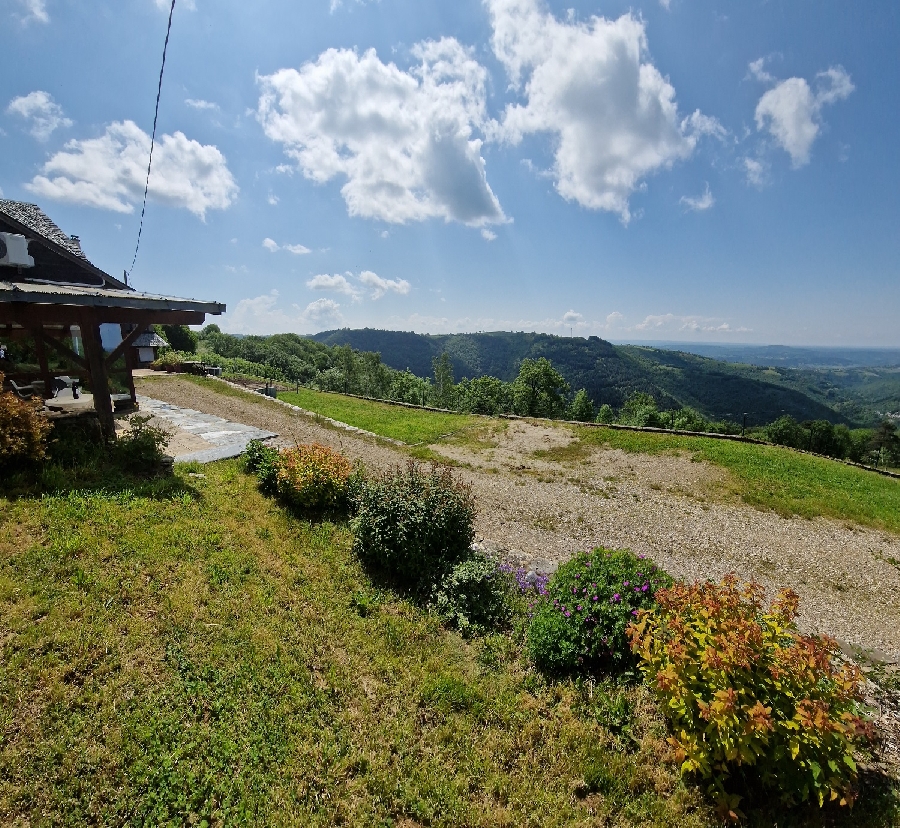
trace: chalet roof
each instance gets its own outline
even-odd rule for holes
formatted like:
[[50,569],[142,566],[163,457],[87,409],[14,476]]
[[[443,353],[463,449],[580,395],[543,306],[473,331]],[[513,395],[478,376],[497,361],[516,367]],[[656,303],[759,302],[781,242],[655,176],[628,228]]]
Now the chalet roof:
[[41,305],[55,305],[103,308],[122,308],[139,310],[189,311],[219,315],[225,311],[225,305],[217,302],[152,294],[131,290],[88,286],[38,283],[26,281],[10,281],[0,279],[0,303],[27,303]]
[[134,340],[133,345],[135,347],[164,347],[168,345],[166,341],[156,333],[151,331],[148,331],[141,334]]
[[[103,285],[111,287],[126,288],[125,284],[106,273],[91,263],[82,250],[78,239],[63,232],[36,204],[0,198],[0,223],[36,242],[39,248],[47,248],[49,254],[40,249],[29,249],[30,254],[35,258],[36,270],[46,273],[49,281],[74,281],[80,283]],[[69,263],[62,271],[59,266],[59,259],[53,260],[52,253]],[[23,274],[24,278],[36,278],[31,274]]]
[[89,261],[81,249],[77,237],[68,236],[35,204],[4,199],[0,199],[0,212],[24,225],[37,234],[52,241],[72,254],[86,261]]

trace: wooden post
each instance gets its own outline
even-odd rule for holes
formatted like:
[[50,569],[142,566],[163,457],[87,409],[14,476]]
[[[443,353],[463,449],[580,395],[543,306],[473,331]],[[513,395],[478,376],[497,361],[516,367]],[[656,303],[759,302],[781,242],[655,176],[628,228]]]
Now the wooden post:
[[[133,373],[134,367],[134,348],[130,343],[124,350],[124,355],[127,372],[127,378],[128,386],[132,401],[133,408],[137,409],[136,391],[134,383]],[[123,341],[129,336],[123,332]],[[133,333],[133,329],[128,333]]]
[[49,368],[45,344],[42,333],[42,327],[33,329],[33,336],[42,379],[44,383],[44,392],[43,396],[46,400],[53,396],[53,379],[50,373]]
[[115,424],[113,416],[113,408],[109,388],[108,374],[101,341],[100,327],[94,314],[86,313],[82,316],[81,329],[82,339],[89,365],[94,407],[99,419],[104,436],[107,441],[112,441],[115,437]]

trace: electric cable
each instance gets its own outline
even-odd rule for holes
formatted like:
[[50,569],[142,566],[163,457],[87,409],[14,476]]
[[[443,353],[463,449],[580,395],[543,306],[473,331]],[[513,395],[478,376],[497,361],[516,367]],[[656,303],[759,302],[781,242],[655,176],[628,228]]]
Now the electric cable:
[[171,29],[175,4],[175,0],[172,0],[168,20],[167,32],[165,38],[156,102],[146,180],[138,234],[133,260],[126,276],[130,276],[135,264],[141,240],[149,187],[149,183],[159,110],[161,91],[167,51]]

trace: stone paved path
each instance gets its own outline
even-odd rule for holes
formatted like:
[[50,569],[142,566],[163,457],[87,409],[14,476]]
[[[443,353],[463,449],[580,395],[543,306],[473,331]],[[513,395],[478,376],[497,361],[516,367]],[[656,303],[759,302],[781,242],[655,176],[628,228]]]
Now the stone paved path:
[[181,407],[138,394],[137,399],[142,413],[150,414],[166,421],[178,429],[193,435],[209,444],[209,448],[176,455],[176,463],[197,462],[204,463],[236,456],[244,451],[248,442],[254,439],[276,438],[277,434],[251,426],[229,421],[224,418]]

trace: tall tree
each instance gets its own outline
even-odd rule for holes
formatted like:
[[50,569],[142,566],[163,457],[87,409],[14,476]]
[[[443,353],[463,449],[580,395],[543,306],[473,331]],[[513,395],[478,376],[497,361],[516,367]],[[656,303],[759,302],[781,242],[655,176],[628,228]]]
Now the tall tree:
[[565,403],[563,395],[569,392],[569,385],[559,372],[555,370],[548,359],[542,357],[537,359],[523,359],[516,379],[513,384],[516,413],[526,416],[535,416],[555,418],[562,417],[565,411]]
[[433,393],[434,401],[437,407],[450,409],[454,407],[454,392],[455,388],[452,364],[448,354],[444,351],[439,357],[435,357],[432,362],[435,380]]

